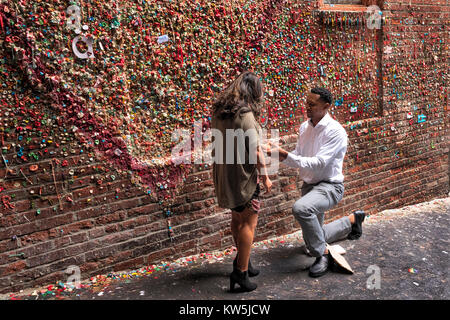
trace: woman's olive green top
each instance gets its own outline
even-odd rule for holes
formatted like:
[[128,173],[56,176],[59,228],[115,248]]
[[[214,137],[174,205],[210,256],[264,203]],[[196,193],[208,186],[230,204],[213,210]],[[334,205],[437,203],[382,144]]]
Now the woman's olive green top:
[[211,123],[212,127],[212,143],[213,177],[218,204],[221,208],[234,208],[243,205],[249,201],[256,189],[258,176],[257,165],[257,158],[256,154],[259,143],[259,130],[261,129],[252,112],[237,114],[234,118],[220,119],[214,116]]

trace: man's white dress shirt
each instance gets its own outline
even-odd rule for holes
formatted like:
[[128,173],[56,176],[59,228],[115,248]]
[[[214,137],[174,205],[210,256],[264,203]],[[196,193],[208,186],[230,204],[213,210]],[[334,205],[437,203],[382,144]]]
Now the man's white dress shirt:
[[296,147],[293,152],[289,152],[287,157],[282,163],[295,168],[300,168],[300,178],[305,182],[309,184],[315,184],[322,181],[337,183],[344,181],[344,176],[342,172],[343,162],[347,148],[347,133],[343,127],[327,113],[314,128],[312,124],[311,120],[302,123],[299,130],[299,135]]

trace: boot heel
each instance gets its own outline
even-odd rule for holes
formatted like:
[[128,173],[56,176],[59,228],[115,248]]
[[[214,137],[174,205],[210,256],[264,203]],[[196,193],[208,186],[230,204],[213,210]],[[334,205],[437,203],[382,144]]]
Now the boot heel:
[[234,279],[230,278],[230,292],[235,292],[235,287],[236,281]]
[[[237,269],[235,269],[230,275],[230,292],[249,292],[254,290],[258,287],[257,286],[256,284],[249,281],[248,273],[247,271],[243,272]],[[240,290],[235,290],[235,284],[238,283],[240,287]]]

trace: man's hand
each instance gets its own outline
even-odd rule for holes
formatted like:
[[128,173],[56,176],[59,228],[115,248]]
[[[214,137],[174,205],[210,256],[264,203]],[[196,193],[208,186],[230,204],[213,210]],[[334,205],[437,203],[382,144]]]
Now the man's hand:
[[262,148],[265,153],[269,156],[271,156],[271,153],[276,151],[277,146],[272,142],[271,141],[267,141],[267,144],[262,145]]
[[286,158],[288,154],[288,152],[280,147],[276,144],[270,141],[268,141],[267,144],[263,145],[262,144],[262,149],[269,157],[273,154],[271,153],[278,153],[279,157],[279,161],[284,161]]

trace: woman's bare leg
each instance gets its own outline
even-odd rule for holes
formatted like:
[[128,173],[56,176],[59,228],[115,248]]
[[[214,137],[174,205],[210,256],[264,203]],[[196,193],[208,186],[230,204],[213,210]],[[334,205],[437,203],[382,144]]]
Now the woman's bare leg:
[[238,229],[237,241],[239,245],[238,250],[237,268],[241,271],[248,271],[248,263],[253,242],[254,234],[257,222],[258,216],[256,212],[249,208],[246,208],[243,212],[239,213],[235,213],[240,215],[240,223]]
[[239,250],[238,238],[240,226],[241,222],[240,213],[236,212],[237,211],[232,211],[231,230],[234,242],[238,252]]

